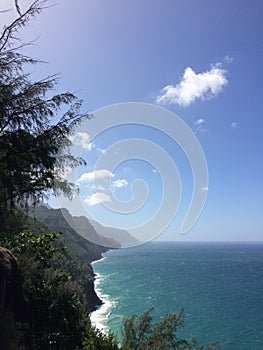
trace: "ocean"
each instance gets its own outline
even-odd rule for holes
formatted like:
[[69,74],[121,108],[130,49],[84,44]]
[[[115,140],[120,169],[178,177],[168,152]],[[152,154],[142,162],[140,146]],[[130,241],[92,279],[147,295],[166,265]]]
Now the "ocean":
[[199,343],[206,343],[216,340],[220,342],[219,350],[263,350],[263,243],[200,243],[152,242],[141,246],[127,249],[111,250],[104,254],[103,259],[93,263],[94,271],[97,275],[95,283],[97,293],[105,303],[98,310],[91,314],[92,323],[104,331],[112,331],[121,339],[122,319],[134,313],[140,314],[153,306],[157,309],[153,311],[154,321],[159,321],[164,314],[176,312],[183,306],[185,314],[185,325],[179,334],[187,338],[194,335]]

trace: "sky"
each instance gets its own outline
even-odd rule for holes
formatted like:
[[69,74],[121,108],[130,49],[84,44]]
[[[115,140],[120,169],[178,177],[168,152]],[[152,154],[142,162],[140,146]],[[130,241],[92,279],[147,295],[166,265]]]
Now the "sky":
[[[94,113],[95,117],[72,137],[72,142],[78,147],[82,145],[85,149],[81,155],[87,160],[87,166],[77,169],[75,180],[80,187],[82,203],[89,215],[106,225],[128,228],[142,224],[156,215],[161,207],[165,187],[175,195],[168,198],[171,207],[176,207],[176,199],[181,200],[177,214],[171,221],[164,217],[170,224],[157,239],[163,240],[212,241],[263,240],[263,122],[262,118],[263,4],[262,0],[199,0],[136,0],[132,1],[124,0],[85,0],[67,1],[57,0],[56,5],[45,10],[20,33],[24,41],[38,40],[26,49],[27,53],[48,63],[32,68],[32,75],[36,78],[42,78],[49,74],[60,73],[59,91],[74,91],[83,101],[82,113]],[[178,125],[176,115],[184,122],[184,128],[189,129],[200,145],[205,156],[210,181],[203,189],[207,198],[201,214],[191,229],[184,235],[180,235],[180,227],[189,207],[194,188],[191,159],[186,156],[184,150],[163,133],[163,129],[176,132]],[[123,112],[123,123],[103,131],[105,120],[115,122],[115,115],[109,106],[129,102],[154,105],[157,110],[163,109],[164,118],[158,129],[144,123],[144,116],[135,124],[129,124]],[[137,211],[122,213],[120,208],[114,213],[103,206],[112,204],[114,195],[124,206],[133,199],[132,189],[140,194]],[[123,153],[129,157],[111,169],[95,164],[107,154]],[[177,183],[169,180],[171,168],[168,158],[175,163],[181,179],[181,194]],[[0,15],[1,28],[16,13],[12,10]],[[149,151],[148,156],[157,155],[148,161],[144,159],[143,151],[153,142],[158,150]],[[13,9],[13,0],[2,0],[1,9]],[[137,190],[131,186],[136,179],[142,179],[137,184]],[[132,143],[135,138],[143,143]],[[158,162],[168,156],[162,165]],[[159,156],[160,147],[165,154]],[[110,187],[111,195],[105,190]],[[97,129],[103,132],[94,134]],[[25,0],[25,6],[31,2]]]

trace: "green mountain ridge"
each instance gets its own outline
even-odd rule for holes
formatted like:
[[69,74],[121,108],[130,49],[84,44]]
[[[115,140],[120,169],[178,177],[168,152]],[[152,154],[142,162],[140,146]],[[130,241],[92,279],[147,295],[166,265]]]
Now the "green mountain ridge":
[[[62,224],[64,229],[66,225],[67,230],[69,227],[82,237],[96,245],[114,249],[117,248],[122,248],[136,245],[140,242],[126,230],[103,225],[100,223],[85,216],[73,216],[66,208],[54,209],[49,206],[45,204],[42,204],[33,210],[31,215],[34,215],[37,220],[44,222],[51,229],[57,231]],[[58,216],[59,220],[57,223],[53,215]],[[62,221],[64,217],[65,222]],[[60,223],[58,226],[58,222]]]
[[[97,245],[89,241],[76,232],[69,222],[72,221],[72,217],[65,209],[63,212],[59,209],[50,209],[44,206],[38,206],[31,211],[30,215],[34,217],[37,221],[44,223],[48,230],[56,232],[63,232],[63,239],[65,242],[82,261],[87,262],[91,262],[97,260],[101,258],[101,253],[107,251],[106,247],[101,245]],[[87,228],[87,232],[89,229],[92,233],[92,234],[96,235],[96,232],[91,225]],[[67,215],[67,221],[64,215]]]
[[110,238],[120,243],[123,248],[131,246],[138,245],[139,241],[127,231],[122,229],[110,227],[111,226],[105,226],[96,221],[89,219],[89,221],[99,235],[104,236],[102,237]]

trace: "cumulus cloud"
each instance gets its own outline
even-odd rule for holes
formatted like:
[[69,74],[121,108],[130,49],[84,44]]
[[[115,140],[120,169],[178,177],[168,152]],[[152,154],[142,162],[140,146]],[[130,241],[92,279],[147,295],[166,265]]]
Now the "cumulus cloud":
[[102,192],[97,192],[89,196],[84,199],[84,202],[90,206],[92,206],[100,204],[104,202],[111,202],[111,201],[110,197],[106,194]]
[[177,104],[181,106],[187,107],[198,99],[205,100],[211,99],[217,95],[221,92],[223,87],[229,83],[226,77],[226,70],[223,69],[221,64],[217,63],[219,64],[213,65],[211,69],[202,73],[195,73],[191,67],[187,67],[184,72],[183,77],[180,82],[176,85],[168,85],[164,87],[161,91],[160,95],[156,97],[156,102],[160,104]]
[[90,137],[88,133],[84,132],[77,132],[75,135],[71,136],[69,136],[70,141],[75,145],[82,146],[80,147],[87,148],[88,150],[92,150],[90,149],[94,148],[94,144],[91,142],[90,141]]
[[128,181],[124,179],[118,179],[112,182],[112,189],[122,188],[123,187],[127,187],[128,183]]
[[100,169],[92,172],[84,173],[83,173],[77,181],[77,184],[85,183],[88,182],[93,181],[96,179],[105,179],[109,178],[114,177],[114,174],[110,171],[106,169]]

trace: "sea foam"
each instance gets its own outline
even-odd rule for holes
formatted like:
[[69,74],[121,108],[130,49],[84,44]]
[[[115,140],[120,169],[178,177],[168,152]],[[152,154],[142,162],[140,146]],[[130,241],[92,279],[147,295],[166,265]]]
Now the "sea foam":
[[109,332],[108,323],[109,317],[111,313],[111,311],[114,306],[115,302],[111,299],[109,295],[102,293],[102,291],[100,287],[101,282],[103,278],[104,277],[97,273],[95,275],[95,281],[94,285],[95,291],[100,299],[102,300],[103,304],[98,306],[96,310],[90,314],[90,316],[91,324],[104,333],[108,333]]

